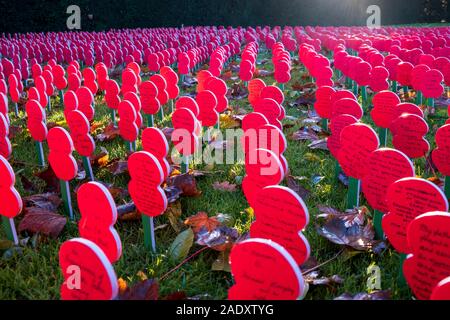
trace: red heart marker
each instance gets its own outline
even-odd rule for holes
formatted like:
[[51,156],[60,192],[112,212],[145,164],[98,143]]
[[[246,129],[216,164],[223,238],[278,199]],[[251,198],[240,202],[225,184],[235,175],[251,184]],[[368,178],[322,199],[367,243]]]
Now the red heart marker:
[[407,237],[409,245],[411,249],[411,253],[404,262],[403,269],[404,275],[416,298],[423,300],[429,299],[433,290],[438,284],[442,280],[450,275],[450,258],[445,254],[450,246],[450,240],[448,236],[448,231],[450,227],[450,214],[447,212],[431,212],[416,217],[410,224],[407,231]]
[[246,175],[243,180],[242,184],[242,188],[247,200],[251,207],[254,207],[256,195],[265,187],[273,185],[277,185],[281,182],[285,175],[284,169],[279,156],[269,150],[263,149],[256,149],[252,152],[245,153],[245,161]]
[[40,142],[44,141],[47,137],[48,132],[47,127],[45,123],[45,112],[37,100],[28,100],[25,107],[27,115],[27,126],[31,136],[35,140]]
[[140,114],[141,108],[141,102],[139,98],[136,93],[132,92],[128,92],[124,94],[124,100],[125,100],[130,102],[134,108],[136,112],[136,124],[139,129],[141,128],[143,123],[143,119],[141,113]]
[[129,101],[125,100],[119,104],[118,111],[120,119],[119,120],[118,125],[121,137],[128,142],[135,142],[139,133],[139,129],[136,123],[137,116],[136,111],[133,106]]
[[378,127],[385,128],[389,128],[393,120],[395,120],[394,115],[394,111],[397,105],[401,103],[401,101],[397,94],[393,92],[389,91],[381,91],[374,96],[372,102],[375,108],[371,112],[371,116],[374,122]]
[[78,110],[74,110],[69,113],[66,119],[68,125],[70,129],[70,134],[74,144],[75,150],[82,156],[87,157],[91,156],[95,149],[95,144],[94,140],[90,134],[90,125],[88,120],[84,114]]
[[95,71],[91,68],[85,68],[82,73],[83,74],[84,82],[84,86],[85,86],[90,90],[93,95],[96,95],[98,90],[98,86],[96,82],[96,76]]
[[450,176],[450,160],[449,162],[450,156],[450,123],[439,128],[436,132],[435,140],[437,147],[432,153],[432,159],[437,168],[442,174],[446,176]]
[[198,105],[196,101],[192,98],[187,96],[182,96],[184,97],[181,97],[176,101],[175,106],[176,109],[180,109],[182,108],[189,109],[194,115],[196,118],[199,114],[200,110]]
[[9,125],[6,119],[2,113],[0,113],[0,155],[7,159],[11,156],[12,148],[11,143],[8,137],[9,131]]
[[76,91],[81,85],[81,80],[79,76],[75,73],[72,73],[68,75],[68,86],[69,90]]
[[373,129],[369,126],[361,123],[356,123],[345,127],[342,131],[340,139],[341,147],[338,153],[337,159],[345,174],[356,179],[362,179],[364,176],[368,159],[371,153],[379,147],[379,140],[377,135]]
[[54,88],[53,83],[54,81],[53,76],[50,70],[44,70],[42,74],[42,76],[44,79],[46,83],[46,95],[50,97],[54,94]]
[[64,114],[66,121],[67,119],[69,114],[73,111],[78,109],[78,98],[75,92],[70,90],[69,90],[64,94],[63,101],[65,107],[64,110]]
[[434,288],[430,298],[430,300],[450,300],[450,277],[447,277],[438,283],[436,287]]
[[[61,65],[57,65],[53,67],[52,68],[52,72],[54,79],[54,83],[56,87],[58,90],[62,90],[66,88],[68,84],[68,82],[66,78],[65,77],[65,73],[64,69]],[[33,71],[33,78],[35,78],[34,73]],[[37,73],[36,76],[38,75]]]
[[167,83],[163,76],[156,74],[152,76],[151,76],[149,80],[155,84],[158,90],[158,94],[157,98],[162,106],[166,104],[168,102],[169,98],[168,92],[166,91],[167,85]]
[[122,246],[120,238],[114,226],[117,220],[117,212],[116,205],[113,198],[107,188],[102,184],[95,182],[89,182],[82,185],[77,192],[77,198],[79,210],[81,215],[81,219],[78,225],[80,236],[93,242],[99,246],[108,258],[111,263],[118,261],[122,253]]
[[384,213],[388,212],[387,201],[387,191],[390,185],[399,179],[414,176],[414,166],[408,157],[400,151],[388,148],[381,148],[372,152],[367,160],[366,167],[366,171],[361,183],[363,192],[367,201],[373,209],[377,210]]
[[73,144],[72,140],[70,136],[65,129],[59,127],[55,127],[49,130],[47,139],[49,150],[48,160],[55,174],[60,180],[69,181],[73,179],[77,175],[78,169],[77,163],[75,159],[72,155],[73,149]]
[[269,122],[265,116],[261,113],[256,112],[252,112],[244,116],[242,120],[242,129],[244,133],[248,130],[252,129],[256,130],[264,125],[269,124]]
[[250,104],[254,107],[257,102],[260,98],[262,91],[266,86],[266,85],[263,80],[259,79],[252,79],[248,84],[248,88],[249,94],[248,99]]
[[60,287],[61,299],[66,300],[112,300],[118,295],[118,282],[117,277],[111,264],[103,251],[93,242],[86,239],[76,238],[65,242],[61,246],[59,252],[59,262],[65,282]]
[[81,86],[76,90],[76,94],[78,99],[78,109],[76,109],[80,111],[87,117],[88,121],[92,121],[94,119],[95,111],[92,105],[93,105],[94,101],[94,96],[93,96],[91,91],[86,87],[85,86]]
[[375,92],[378,92],[389,89],[389,82],[387,81],[389,76],[389,72],[385,67],[379,66],[377,66],[372,69],[370,76],[369,83],[370,88]]
[[228,291],[228,299],[233,300],[291,300],[300,299],[305,293],[305,286],[301,271],[290,254],[280,245],[272,241],[264,239],[249,239],[235,245],[230,254],[230,264],[235,283]]
[[400,103],[395,107],[393,111],[392,117],[393,121],[405,113],[410,114],[414,114],[419,116],[423,118],[424,116],[423,112],[417,105],[410,103]]
[[397,79],[400,84],[404,86],[408,86],[411,85],[411,73],[414,66],[411,63],[407,62],[400,62],[397,66]]
[[122,94],[124,94],[128,92],[137,92],[137,87],[138,81],[137,77],[135,73],[132,69],[127,68],[123,71],[122,76],[122,86],[121,90]]
[[150,128],[146,128],[142,133],[142,142],[143,150],[155,156],[159,162],[162,169],[163,170],[164,180],[169,176],[170,170],[170,166],[166,158],[169,151],[169,145],[165,136],[161,130],[157,128],[152,127]]
[[426,72],[430,70],[430,68],[426,65],[421,65],[423,64],[419,65],[416,65],[411,72],[411,83],[412,87],[416,90],[421,90],[421,86],[424,80],[424,79]]
[[210,72],[207,70],[200,70],[197,74],[197,79],[198,83],[197,86],[197,92],[201,92],[201,91],[205,90],[204,84],[205,86],[205,81],[212,76],[211,72]]
[[23,204],[20,195],[17,191],[14,186],[15,182],[15,174],[12,168],[9,163],[4,157],[0,155],[0,188],[1,192],[0,211],[0,215],[4,216],[8,218],[13,218],[17,216],[22,210]]
[[150,81],[146,81],[141,84],[140,88],[140,92],[142,108],[145,114],[156,114],[159,110],[161,105],[160,102],[157,97],[158,97],[158,89],[154,83]]
[[213,126],[217,123],[219,119],[219,115],[215,109],[217,105],[217,99],[213,92],[208,90],[204,90],[199,92],[196,97],[196,101],[199,107],[199,111],[198,119],[204,127],[208,127]]
[[[306,227],[309,222],[309,215],[308,210],[304,202],[295,192],[288,188],[279,186],[269,186],[260,191],[256,197],[254,210],[256,219],[251,226],[250,231],[251,238],[262,238],[271,240],[283,246],[292,256],[298,265],[302,265],[308,258],[310,253],[310,248],[307,240],[300,231]],[[274,209],[278,215],[273,216]]]
[[346,98],[335,101],[332,106],[331,117],[332,119],[337,116],[344,114],[348,114],[353,116],[358,120],[362,118],[363,114],[363,110],[362,108],[357,101],[347,98]]
[[270,124],[272,124],[278,127],[279,127],[279,121],[278,119],[282,113],[282,111],[280,105],[274,99],[266,98],[260,98],[254,107],[254,111],[262,114],[266,117]]
[[347,114],[343,114],[334,116],[330,124],[330,128],[331,134],[327,140],[327,145],[329,149],[331,154],[336,158],[337,158],[341,145],[340,138],[341,133],[344,128],[350,125],[358,122],[358,119],[351,115]]
[[448,211],[448,201],[442,191],[434,184],[427,180],[412,177],[398,180],[389,186],[387,193],[387,200],[388,214],[384,215],[382,222],[383,229],[393,247],[400,253],[410,253],[411,249],[408,244],[407,237],[407,232],[410,222],[418,216],[425,213],[433,211]]
[[423,93],[424,97],[429,98],[439,98],[443,94],[444,90],[442,83],[444,79],[442,73],[436,69],[432,69],[425,72],[422,79],[421,90]]
[[392,142],[395,148],[403,152],[411,158],[418,158],[423,157],[428,153],[430,146],[428,142],[424,137],[428,132],[429,128],[425,120],[420,116],[413,114],[404,114],[392,122],[390,129],[393,135]]
[[155,217],[164,213],[168,204],[166,196],[160,185],[162,184],[164,176],[163,171],[157,159],[151,154],[144,151],[140,151],[132,154],[128,159],[128,166],[131,179],[128,186],[129,193],[139,211],[146,216]]
[[316,100],[315,105],[314,103],[314,108],[319,116],[322,118],[331,119],[332,103],[331,104],[332,95],[336,92],[332,87],[328,86],[322,86],[317,89],[315,94]]
[[284,95],[282,91],[278,87],[274,86],[267,86],[262,89],[260,97],[264,99],[265,98],[269,98],[274,100],[280,105],[282,105],[284,101]]

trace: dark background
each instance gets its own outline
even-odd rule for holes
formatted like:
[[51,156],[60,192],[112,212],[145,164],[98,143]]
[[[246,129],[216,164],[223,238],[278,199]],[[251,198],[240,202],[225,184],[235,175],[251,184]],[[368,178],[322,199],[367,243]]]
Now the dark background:
[[219,0],[187,0],[183,1],[165,0],[126,0],[122,1],[104,0],[90,1],[84,0],[42,1],[0,0],[0,32],[21,32],[62,31],[67,30],[66,21],[69,16],[66,12],[67,7],[73,3],[81,7],[81,30],[91,31],[107,30],[113,28],[125,28],[194,25],[230,25],[234,26],[279,25],[365,25],[368,15],[366,11],[369,4],[378,4],[381,9],[381,21],[383,25],[439,22],[443,20],[449,21],[449,11],[448,0]]

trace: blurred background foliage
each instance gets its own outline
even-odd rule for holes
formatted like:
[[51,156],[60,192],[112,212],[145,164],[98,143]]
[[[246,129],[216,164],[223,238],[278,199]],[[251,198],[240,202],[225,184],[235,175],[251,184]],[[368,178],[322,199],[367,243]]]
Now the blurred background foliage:
[[365,11],[370,4],[380,5],[382,25],[398,24],[429,23],[448,21],[449,17],[448,0],[219,0],[185,0],[181,1],[167,0],[124,0],[120,1],[104,0],[89,1],[85,0],[66,0],[58,1],[42,0],[38,1],[8,0],[0,0],[0,32],[21,32],[62,31],[67,30],[66,21],[69,16],[66,12],[67,7],[73,4],[81,7],[81,29],[88,31],[99,31],[114,28],[126,28],[199,25],[251,26],[260,25],[365,25],[368,15]]

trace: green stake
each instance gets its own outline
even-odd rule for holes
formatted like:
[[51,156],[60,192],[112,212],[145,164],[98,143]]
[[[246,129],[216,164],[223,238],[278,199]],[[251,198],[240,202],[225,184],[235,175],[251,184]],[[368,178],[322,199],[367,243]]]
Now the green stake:
[[163,106],[161,106],[158,112],[158,121],[161,121],[159,122],[163,121],[164,117],[164,113]]
[[172,114],[174,111],[174,104],[173,100],[174,99],[170,100],[170,108]]
[[366,86],[362,86],[361,89],[362,101],[363,107],[364,109],[367,105],[367,88]]
[[423,98],[423,95],[421,91],[417,91],[416,102],[416,104],[420,106],[421,104],[422,106],[423,100],[422,102]]
[[359,203],[360,185],[360,180],[356,179],[352,177],[349,177],[349,186],[347,198],[347,209],[352,209],[356,207],[359,207]]
[[282,91],[284,91],[284,84],[283,83],[279,83],[278,86],[281,90]]
[[357,98],[358,96],[358,85],[354,80],[353,83],[353,93],[354,93]]
[[147,127],[154,127],[154,116],[150,114],[148,114],[146,115],[147,121]]
[[64,100],[63,97],[63,92],[61,89],[59,92],[59,96],[61,104],[61,108],[62,107],[64,106],[63,101]]
[[373,222],[375,231],[375,235],[377,240],[383,240],[384,238],[384,233],[382,228],[382,224],[383,212],[376,210],[374,210],[374,220]]
[[12,218],[7,218],[6,216],[2,216],[2,222],[4,230],[7,236],[8,240],[12,241],[15,245],[18,245],[18,238],[15,226],[14,219]]
[[15,116],[18,117],[19,117],[18,104],[16,103],[14,104],[15,110],[14,108],[15,112]]
[[51,99],[52,98],[48,97],[48,101],[47,110],[50,114],[51,111]]
[[45,167],[45,164],[44,155],[42,142],[36,141],[35,144],[38,156],[38,162],[41,167]]
[[446,176],[445,179],[445,183],[444,190],[445,194],[450,201],[450,176]]
[[398,276],[397,282],[400,288],[405,288],[407,285],[406,279],[405,279],[403,271],[403,266],[407,256],[406,254],[400,253],[399,271]]
[[82,158],[83,166],[86,172],[89,176],[91,180],[91,181],[95,181],[95,179],[92,168],[90,161],[90,158],[88,157],[83,156]]
[[142,214],[142,219],[144,234],[144,245],[146,249],[151,250],[155,253],[156,253],[156,243],[154,231],[154,221],[153,217],[145,216],[147,215]]
[[116,115],[116,111],[115,109],[111,109],[111,119],[114,127],[117,127]]
[[183,162],[181,164],[181,173],[184,174],[189,172],[189,158],[187,155],[185,158],[184,156]]
[[323,131],[328,131],[328,119],[324,118],[322,118],[321,123],[321,127]]
[[391,89],[395,94],[397,91],[397,81],[392,81],[392,89]]
[[405,95],[405,99],[406,99],[406,95],[410,94],[409,93],[409,91],[408,86],[403,86],[403,91]]
[[341,168],[338,161],[336,159],[335,162],[335,179],[337,183],[339,180],[339,175],[341,171]]
[[378,133],[380,142],[380,146],[384,146],[383,147],[387,145],[387,137],[388,131],[387,133],[387,128],[383,128],[379,127],[378,129]]
[[70,187],[68,181],[62,180],[60,180],[61,194],[63,199],[65,211],[69,216],[71,220],[74,220],[73,211],[71,202]]

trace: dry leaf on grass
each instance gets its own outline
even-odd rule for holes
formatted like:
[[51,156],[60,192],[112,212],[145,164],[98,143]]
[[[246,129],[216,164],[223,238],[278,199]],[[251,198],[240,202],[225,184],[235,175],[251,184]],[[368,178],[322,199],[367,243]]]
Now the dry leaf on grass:
[[44,194],[37,194],[25,197],[22,199],[25,207],[24,212],[26,213],[28,209],[32,207],[36,207],[50,211],[56,212],[59,206],[61,205],[62,201],[59,196],[55,193],[46,193]]
[[177,187],[182,191],[182,195],[185,196],[191,196],[193,197],[198,196],[202,193],[197,188],[197,186],[195,178],[192,174],[187,173],[185,174],[181,174],[169,177],[168,181],[167,182],[167,186],[173,186]]
[[391,291],[389,290],[384,290],[382,291],[376,291],[369,294],[364,292],[358,293],[354,295],[347,293],[345,293],[335,298],[334,300],[391,300]]
[[216,182],[218,181],[214,182],[212,186],[214,190],[230,192],[235,192],[237,187],[235,184],[231,184],[227,181],[221,182]]
[[37,207],[30,207],[32,208],[27,208],[27,212],[25,216],[21,221],[19,225],[19,232],[27,231],[33,233],[40,233],[49,236],[53,238],[57,238],[62,231],[67,221],[66,218],[54,212],[44,209]]
[[189,226],[193,229],[194,233],[198,233],[202,228],[206,228],[206,230],[210,232],[211,231],[218,227],[220,224],[216,217],[209,217],[207,213],[205,212],[198,212],[198,213],[186,219],[184,223]]
[[98,134],[95,138],[99,141],[102,142],[111,141],[118,137],[119,137],[120,132],[118,127],[113,127],[115,126],[111,123],[107,126],[106,126],[103,132],[103,133]]
[[44,190],[50,192],[55,192],[59,193],[60,189],[60,183],[58,178],[51,167],[52,166],[47,166],[49,167],[45,170],[37,173],[34,175],[43,180],[44,180],[45,184]]
[[141,281],[136,284],[132,287],[126,287],[126,289],[122,289],[118,296],[118,300],[158,300],[159,294],[159,285],[156,279],[148,279],[147,280]]
[[375,253],[384,248],[384,242],[380,241],[374,240],[375,233],[372,224],[366,216],[369,211],[366,207],[362,207],[342,212],[334,208],[319,205],[318,208],[321,213],[315,218],[320,219],[324,219],[324,222],[316,225],[316,229],[319,234],[335,244],[344,245],[351,247],[357,250],[364,251],[373,250]]
[[299,184],[293,176],[289,175],[287,178],[287,186],[299,195],[303,200],[307,200],[311,194],[311,191],[305,188]]

